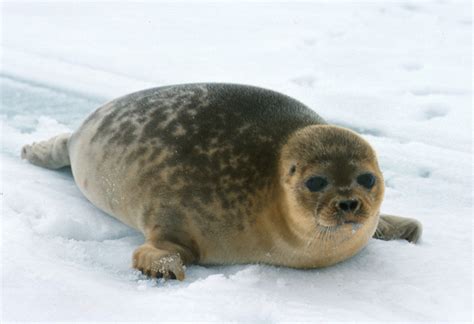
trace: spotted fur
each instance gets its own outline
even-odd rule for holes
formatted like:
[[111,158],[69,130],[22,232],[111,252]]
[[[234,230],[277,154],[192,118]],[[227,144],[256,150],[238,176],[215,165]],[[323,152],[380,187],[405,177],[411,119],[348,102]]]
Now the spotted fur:
[[[294,99],[272,91],[250,86],[212,83],[169,86],[140,91],[111,101],[89,116],[75,133],[64,135],[24,148],[22,155],[34,164],[52,168],[70,164],[77,184],[86,197],[96,206],[125,223],[142,231],[147,241],[133,253],[133,266],[151,276],[184,279],[184,264],[197,263],[210,264],[260,262],[303,268],[326,266],[346,259],[358,252],[375,232],[379,217],[378,213],[383,196],[383,180],[374,152],[368,143],[352,131],[329,125],[313,111]],[[419,239],[419,224],[409,220],[390,217],[384,218],[376,237],[386,239],[398,238]],[[352,215],[343,215],[336,208],[339,199],[357,198],[362,206]],[[304,180],[315,175],[328,178],[328,189],[317,193],[309,192]],[[358,186],[354,179],[362,172],[372,172],[377,180],[371,191]]]
[[[192,84],[146,90],[120,98],[98,109],[84,124],[75,136],[80,138],[81,132],[96,127],[88,145],[103,147],[102,159],[126,169],[136,163],[139,167],[136,177],[136,187],[144,194],[154,193],[157,197],[173,195],[174,210],[181,210],[181,214],[193,214],[204,234],[218,227],[212,224],[217,222],[226,227],[244,229],[246,223],[252,222],[259,203],[250,198],[270,185],[277,172],[278,151],[289,135],[297,129],[312,124],[323,124],[322,118],[299,102],[281,94],[255,87],[223,84]],[[160,215],[169,208],[155,202],[142,209]],[[183,218],[175,214],[172,218],[176,224]],[[150,217],[144,217],[144,222],[148,225]],[[219,210],[227,210],[224,215]],[[217,210],[208,206],[217,206]]]

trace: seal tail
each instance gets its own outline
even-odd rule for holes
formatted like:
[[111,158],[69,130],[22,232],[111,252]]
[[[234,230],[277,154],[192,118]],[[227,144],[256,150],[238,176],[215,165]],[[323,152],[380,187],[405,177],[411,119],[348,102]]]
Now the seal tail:
[[58,169],[70,165],[70,161],[68,149],[68,142],[71,136],[71,133],[65,133],[56,136],[46,141],[30,144],[32,145],[26,145],[22,148],[21,155],[21,159],[27,159],[31,163],[35,165],[50,169]]

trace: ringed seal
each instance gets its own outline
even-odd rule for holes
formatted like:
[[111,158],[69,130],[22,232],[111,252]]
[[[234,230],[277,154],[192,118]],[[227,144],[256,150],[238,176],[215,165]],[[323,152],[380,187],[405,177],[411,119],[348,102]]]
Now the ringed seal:
[[379,214],[384,192],[384,182],[375,153],[367,141],[351,130],[328,124],[312,110],[296,100],[276,92],[251,86],[231,84],[205,83],[159,87],[130,94],[105,104],[88,117],[74,134],[61,134],[47,141],[24,146],[21,157],[39,166],[55,169],[70,165],[76,182],[83,194],[96,206],[124,223],[141,231],[145,237],[145,243],[134,251],[132,261],[134,267],[153,277],[184,279],[184,265],[196,263],[207,264],[264,263],[299,268],[325,267],[350,258],[363,248],[371,237],[388,240],[401,238],[415,243],[421,235],[421,225],[417,220]]

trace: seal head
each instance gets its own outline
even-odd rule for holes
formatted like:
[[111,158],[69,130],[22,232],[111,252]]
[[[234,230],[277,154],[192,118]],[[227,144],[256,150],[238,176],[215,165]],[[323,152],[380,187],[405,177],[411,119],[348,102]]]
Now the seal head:
[[376,230],[380,206],[383,200],[384,188],[383,177],[378,165],[375,152],[368,143],[356,133],[344,128],[327,125],[312,125],[301,129],[291,136],[282,149],[280,159],[280,179],[288,211],[287,216],[306,236],[313,244],[338,246],[338,249],[317,249],[337,252],[321,263],[316,261],[318,266],[330,265],[356,253],[364,246]]

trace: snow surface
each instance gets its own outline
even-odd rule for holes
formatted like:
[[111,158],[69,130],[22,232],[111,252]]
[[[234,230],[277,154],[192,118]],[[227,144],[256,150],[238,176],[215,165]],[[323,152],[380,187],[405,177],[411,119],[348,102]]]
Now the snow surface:
[[[472,12],[470,1],[326,2],[304,3],[137,3],[2,3],[1,140],[2,301],[1,306],[3,321],[150,321],[154,320],[277,321],[389,321],[471,321],[472,317]],[[26,163],[18,158],[21,145],[75,129],[90,112],[109,99],[143,88],[159,85],[201,81],[222,81],[258,85],[286,93],[306,103],[329,121],[358,130],[377,149],[387,186],[383,212],[418,218],[424,225],[424,238],[418,246],[401,241],[373,241],[357,256],[334,267],[304,271],[263,265],[244,265],[209,267],[189,266],[185,282],[150,280],[130,269],[131,253],[143,240],[143,236],[96,209],[78,192],[69,170],[49,171]]]

